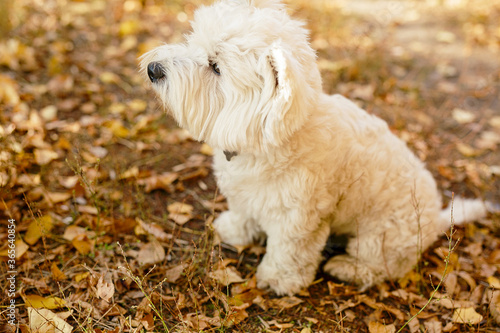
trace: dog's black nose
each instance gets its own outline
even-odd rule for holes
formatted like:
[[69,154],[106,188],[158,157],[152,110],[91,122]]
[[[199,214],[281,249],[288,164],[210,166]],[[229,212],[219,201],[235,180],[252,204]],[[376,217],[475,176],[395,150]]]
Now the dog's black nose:
[[154,83],[161,79],[165,77],[164,69],[163,68],[161,64],[157,62],[151,62],[150,64],[149,62],[147,69],[148,75],[151,81]]

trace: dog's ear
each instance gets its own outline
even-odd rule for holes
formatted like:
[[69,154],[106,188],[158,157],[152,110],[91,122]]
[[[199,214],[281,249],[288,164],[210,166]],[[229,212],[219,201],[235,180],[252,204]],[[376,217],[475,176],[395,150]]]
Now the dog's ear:
[[260,71],[264,81],[262,92],[262,100],[264,104],[261,105],[263,133],[265,141],[274,145],[280,145],[294,129],[289,122],[290,118],[289,112],[292,105],[293,93],[294,86],[291,69],[293,57],[282,47],[280,42],[274,42],[264,53],[260,59]]

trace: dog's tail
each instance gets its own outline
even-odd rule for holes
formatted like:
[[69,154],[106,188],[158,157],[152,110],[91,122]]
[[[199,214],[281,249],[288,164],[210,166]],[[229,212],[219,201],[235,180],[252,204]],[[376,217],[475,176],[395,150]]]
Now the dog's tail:
[[484,202],[479,199],[468,199],[457,197],[455,197],[447,208],[443,209],[440,215],[440,219],[444,228],[449,228],[451,223],[457,225],[478,220],[485,217],[490,212],[500,212],[500,205],[488,201]]

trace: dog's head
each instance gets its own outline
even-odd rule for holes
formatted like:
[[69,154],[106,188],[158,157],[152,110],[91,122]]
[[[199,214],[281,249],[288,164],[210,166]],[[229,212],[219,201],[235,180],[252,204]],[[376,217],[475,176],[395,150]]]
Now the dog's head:
[[192,25],[193,32],[187,36],[186,44],[161,46],[145,54],[141,60],[141,69],[148,77],[166,109],[171,113],[181,126],[189,130],[193,137],[210,145],[227,151],[242,152],[262,152],[273,146],[280,146],[304,123],[309,111],[317,102],[321,87],[321,80],[316,64],[316,56],[308,42],[308,33],[301,22],[291,19],[279,1],[260,1],[256,3],[243,0],[223,0],[210,6],[203,6],[196,11]]

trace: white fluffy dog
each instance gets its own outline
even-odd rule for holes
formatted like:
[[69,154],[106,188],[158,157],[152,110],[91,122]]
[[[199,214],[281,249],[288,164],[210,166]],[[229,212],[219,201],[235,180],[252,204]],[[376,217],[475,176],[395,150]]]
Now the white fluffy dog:
[[[308,43],[308,33],[303,23],[290,18],[280,1],[223,0],[197,9],[186,44],[161,46],[142,56],[141,66],[168,112],[198,140],[206,142],[215,149],[214,168],[219,187],[228,200],[229,209],[216,219],[214,226],[223,241],[233,245],[247,245],[267,237],[266,253],[257,270],[258,287],[271,289],[278,294],[293,294],[308,286],[313,280],[322,257],[321,253],[331,233],[346,235],[349,239],[345,254],[332,257],[323,269],[338,279],[357,284],[363,289],[387,279],[401,277],[417,263],[419,253],[431,245],[450,223],[450,212],[441,210],[441,198],[432,175],[399,138],[393,135],[384,121],[366,112],[344,97],[324,95],[314,52]],[[468,210],[470,220],[483,216],[486,212],[480,201],[455,200],[455,223],[464,221],[463,211]]]

